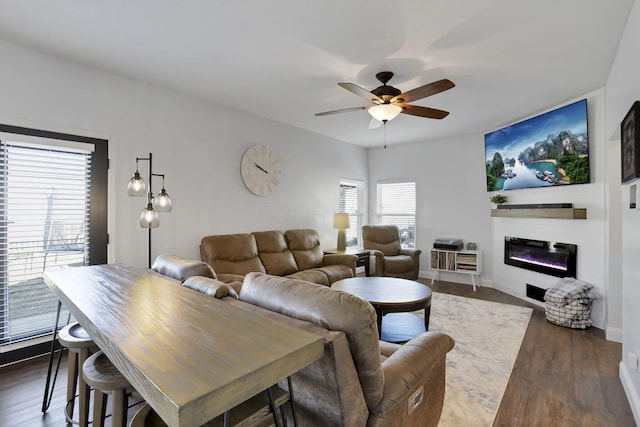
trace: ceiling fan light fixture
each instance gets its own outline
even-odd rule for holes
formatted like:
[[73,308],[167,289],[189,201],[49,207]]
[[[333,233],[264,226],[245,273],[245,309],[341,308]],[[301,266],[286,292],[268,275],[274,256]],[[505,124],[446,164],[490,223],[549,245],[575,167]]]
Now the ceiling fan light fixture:
[[394,104],[380,104],[371,107],[367,110],[371,116],[378,120],[383,122],[392,120],[402,111],[402,107],[398,105]]

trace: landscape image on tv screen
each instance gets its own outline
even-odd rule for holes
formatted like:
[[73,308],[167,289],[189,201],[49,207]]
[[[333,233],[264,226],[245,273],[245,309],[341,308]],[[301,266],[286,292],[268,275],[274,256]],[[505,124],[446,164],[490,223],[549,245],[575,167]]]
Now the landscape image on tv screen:
[[485,135],[485,155],[487,190],[492,191],[588,183],[590,179],[589,168],[589,150],[587,126],[587,101],[585,99],[490,133]]

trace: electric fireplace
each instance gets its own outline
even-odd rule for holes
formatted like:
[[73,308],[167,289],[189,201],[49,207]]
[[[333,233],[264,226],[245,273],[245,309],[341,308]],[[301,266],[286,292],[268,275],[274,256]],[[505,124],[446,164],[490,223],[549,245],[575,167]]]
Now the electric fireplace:
[[576,277],[577,245],[571,244],[520,238],[505,236],[504,257],[505,264],[514,266],[558,277]]

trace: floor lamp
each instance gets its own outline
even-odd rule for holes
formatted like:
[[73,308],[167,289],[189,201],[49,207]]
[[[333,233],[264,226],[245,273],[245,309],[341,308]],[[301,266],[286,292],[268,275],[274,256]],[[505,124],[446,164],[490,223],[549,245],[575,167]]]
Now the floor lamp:
[[[164,174],[159,174],[153,173],[152,166],[152,152],[148,157],[136,158],[136,170],[133,176],[129,181],[127,191],[129,196],[140,197],[147,196],[147,204],[140,216],[139,223],[141,228],[148,228],[148,267],[151,268],[151,229],[159,227],[159,216],[158,212],[171,212],[172,208],[172,201],[164,187]],[[140,161],[149,161],[148,187],[139,172],[138,166]],[[154,198],[152,188],[152,180],[153,176],[162,177],[162,188],[159,194]]]

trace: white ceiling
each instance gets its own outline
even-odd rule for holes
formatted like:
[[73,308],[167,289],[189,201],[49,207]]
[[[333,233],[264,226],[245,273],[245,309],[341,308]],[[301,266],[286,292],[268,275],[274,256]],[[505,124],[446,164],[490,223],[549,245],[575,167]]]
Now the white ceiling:
[[340,82],[353,82],[370,90],[379,85],[375,73],[388,70],[396,73],[390,84],[404,91],[445,77],[455,82],[456,88],[412,103],[451,112],[443,121],[401,114],[387,125],[387,144],[393,144],[487,132],[604,86],[633,0],[180,0],[0,0],[0,39],[212,101],[364,147],[380,146],[383,142],[383,129],[368,130],[370,117],[364,110],[316,118],[316,112],[368,105],[366,101],[336,85]]

